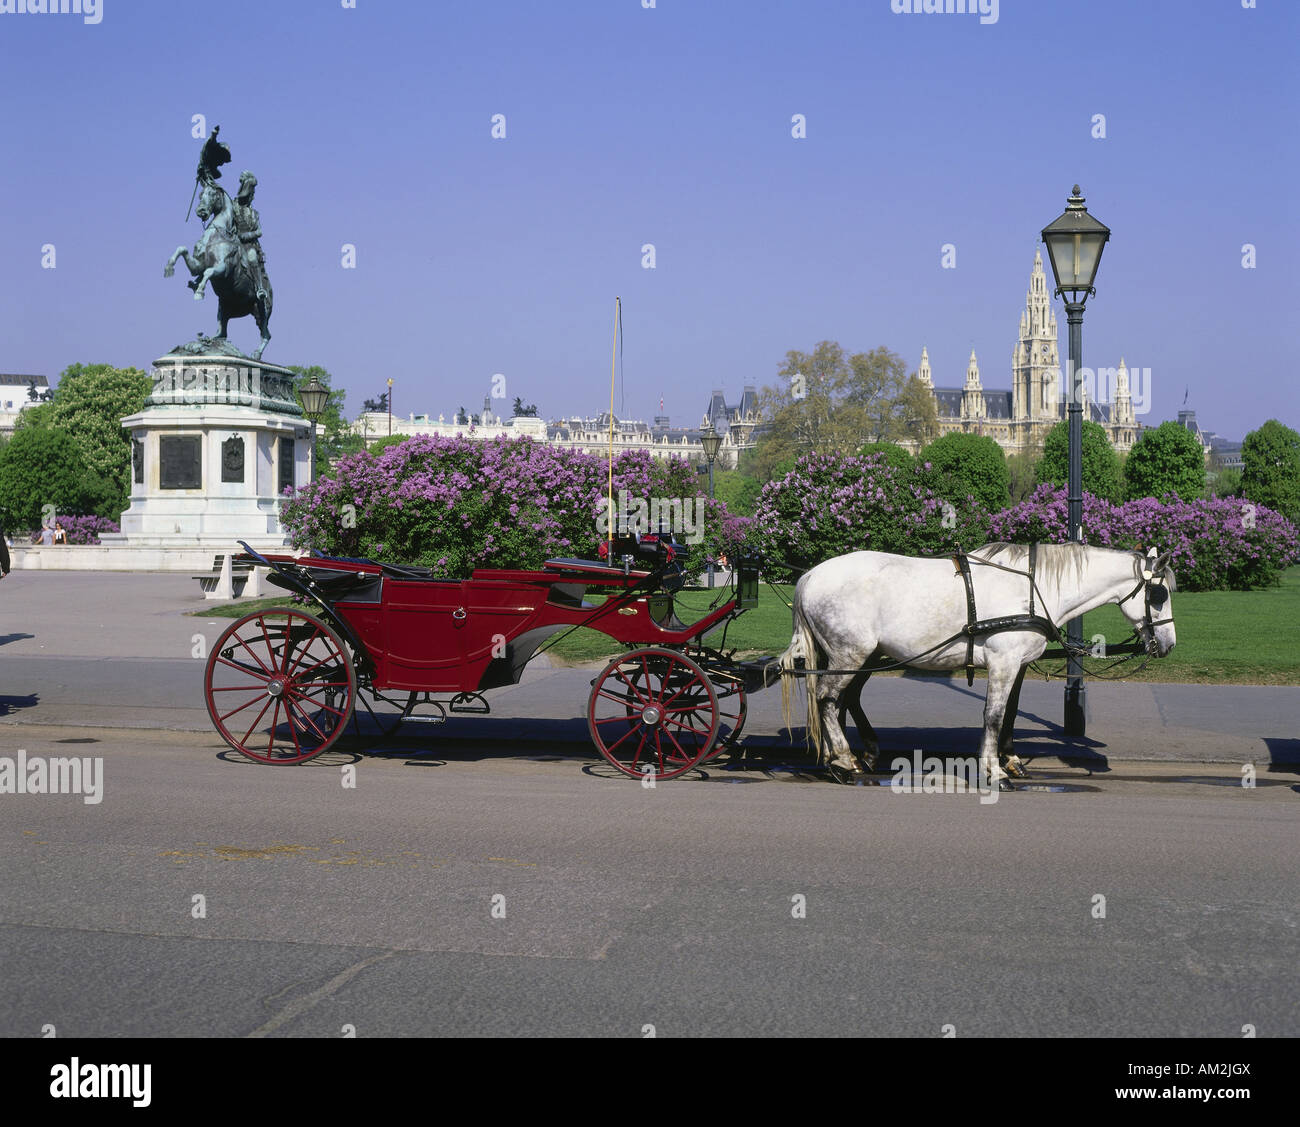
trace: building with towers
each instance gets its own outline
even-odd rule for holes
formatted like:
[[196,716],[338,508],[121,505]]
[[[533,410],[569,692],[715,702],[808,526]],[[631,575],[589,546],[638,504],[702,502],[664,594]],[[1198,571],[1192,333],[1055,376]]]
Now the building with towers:
[[[1039,451],[1049,429],[1066,417],[1067,402],[1062,393],[1057,324],[1041,253],[1036,251],[1025,308],[1020,317],[1019,336],[1013,349],[1010,390],[984,389],[975,350],[971,353],[962,387],[935,387],[927,349],[923,348],[916,376],[934,394],[940,434],[956,431],[987,435],[995,439],[1008,454]],[[1084,386],[1084,417],[1103,426],[1117,451],[1127,451],[1136,441],[1140,430],[1135,417],[1128,370],[1122,358],[1118,369],[1097,369],[1097,378]]]

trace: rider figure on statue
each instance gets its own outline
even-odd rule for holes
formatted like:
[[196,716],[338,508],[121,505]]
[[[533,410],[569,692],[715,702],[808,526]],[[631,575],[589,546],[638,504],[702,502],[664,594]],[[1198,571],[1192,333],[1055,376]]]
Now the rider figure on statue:
[[265,278],[265,257],[259,241],[262,234],[258,212],[251,206],[258,179],[251,171],[246,170],[241,173],[239,190],[234,199],[232,209],[240,241],[243,246],[243,262],[253,279],[258,300],[266,302]]
[[[259,213],[251,206],[258,180],[250,170],[241,172],[239,189],[232,201],[231,210],[242,250],[241,259],[254,284],[257,299],[264,303],[267,297],[265,275],[265,256],[260,244],[262,233]],[[202,148],[196,175],[197,182],[204,188],[212,187],[224,192],[216,182],[221,176],[220,165],[229,163],[231,159],[228,147],[217,139],[220,127],[216,126]],[[198,284],[196,280],[189,283],[192,289]]]

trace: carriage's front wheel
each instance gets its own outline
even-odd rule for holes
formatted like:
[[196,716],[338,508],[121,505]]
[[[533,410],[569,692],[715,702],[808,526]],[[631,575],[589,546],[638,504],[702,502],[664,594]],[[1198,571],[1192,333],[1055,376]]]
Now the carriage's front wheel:
[[721,720],[717,696],[703,668],[681,653],[656,648],[633,651],[612,661],[594,681],[588,709],[589,728],[595,745],[610,763],[628,775],[639,778],[649,774],[668,780],[693,768],[708,754],[718,736]]
[[215,645],[207,662],[204,687],[208,712],[218,732],[233,747],[255,761],[275,766],[305,763],[334,744],[351,718],[357,695],[356,674],[344,643],[333,629],[315,617],[293,608],[250,613],[229,626]]

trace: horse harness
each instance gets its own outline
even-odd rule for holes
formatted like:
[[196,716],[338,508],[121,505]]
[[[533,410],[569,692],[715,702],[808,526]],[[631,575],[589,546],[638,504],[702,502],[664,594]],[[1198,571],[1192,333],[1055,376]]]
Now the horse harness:
[[[1028,551],[1029,613],[979,620],[976,611],[976,604],[968,554],[959,552],[951,557],[964,582],[967,605],[967,623],[960,633],[967,638],[966,671],[968,686],[974,685],[974,649],[976,635],[1010,631],[1037,631],[1054,640],[1062,640],[1059,630],[1051,620],[1035,612],[1035,597],[1042,599],[1035,582],[1037,543],[1030,543]],[[1017,574],[1024,574],[980,558],[974,557],[977,564],[996,567]]]
[[[967,623],[961,630],[926,650],[900,661],[852,670],[838,669],[788,671],[795,675],[842,675],[888,671],[907,667],[916,661],[964,637],[967,643],[966,668],[968,687],[974,682],[974,648],[976,636],[1009,631],[1038,631],[1076,656],[1086,655],[1090,649],[1073,646],[1053,621],[1035,611],[1035,599],[1045,602],[1036,582],[1037,542],[1028,546],[1028,572],[961,552],[951,555],[956,574],[963,577],[967,599]],[[980,620],[977,615],[970,565],[971,558],[977,565],[995,568],[1029,580],[1029,612]],[[1129,636],[1139,640],[1149,656],[1156,656],[1158,649],[1153,628],[1172,622],[1172,618],[1152,620],[1152,604],[1158,609],[1167,599],[1166,579],[1155,575],[1152,566],[1157,555],[1153,547],[1149,551],[1136,586],[1118,601],[1122,604],[1144,589],[1144,622]],[[1161,592],[1156,598],[1152,598],[1152,586],[1160,588]],[[1122,664],[1129,657],[1123,657],[1112,665]],[[1143,629],[1148,633],[1144,640],[1138,631]],[[1112,650],[1126,646],[1127,640]]]

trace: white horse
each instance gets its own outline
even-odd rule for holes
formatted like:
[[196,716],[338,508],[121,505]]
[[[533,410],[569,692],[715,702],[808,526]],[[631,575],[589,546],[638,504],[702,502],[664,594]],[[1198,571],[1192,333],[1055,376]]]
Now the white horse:
[[852,709],[866,743],[868,764],[873,768],[880,747],[856,697],[873,668],[896,663],[923,670],[953,670],[971,664],[989,671],[979,769],[991,785],[1008,777],[997,759],[1001,748],[1013,773],[1022,774],[1010,742],[1025,665],[1043,655],[1052,636],[1070,619],[1108,603],[1117,603],[1151,656],[1165,656],[1176,643],[1170,594],[1174,586],[1168,555],[1073,545],[1026,545],[988,544],[968,554],[971,591],[979,623],[991,628],[965,633],[970,620],[967,584],[954,558],[924,559],[867,551],[838,556],[814,567],[799,579],[793,603],[794,633],[789,647],[777,660],[782,676],[782,700],[786,726],[790,728],[790,687],[800,658],[807,673],[807,730],[821,760],[829,749],[830,772],[838,781],[855,782],[866,776],[861,762],[853,755],[843,728],[845,709]]

